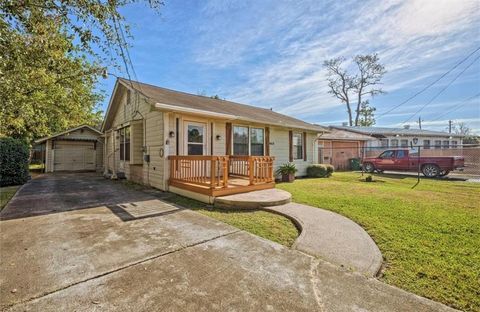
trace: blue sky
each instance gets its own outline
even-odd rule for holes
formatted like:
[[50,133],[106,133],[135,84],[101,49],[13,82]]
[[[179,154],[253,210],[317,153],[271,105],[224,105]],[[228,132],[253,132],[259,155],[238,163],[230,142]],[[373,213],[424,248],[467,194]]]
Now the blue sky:
[[[480,1],[472,0],[299,1],[229,1],[225,0],[189,1],[166,1],[158,14],[141,4],[131,5],[123,9],[127,22],[132,25],[131,56],[138,79],[143,82],[196,94],[218,95],[232,101],[269,108],[314,123],[326,125],[338,125],[347,120],[345,105],[328,94],[325,71],[322,65],[324,60],[339,56],[351,59],[354,55],[376,52],[388,71],[383,80],[386,93],[371,100],[379,115],[400,103],[436,79],[473,51],[480,46]],[[415,99],[377,120],[377,126],[399,127],[411,116],[410,126],[417,127],[418,115],[412,115],[470,64],[474,63],[433,102],[420,112],[424,128],[444,131],[449,119],[468,124],[475,132],[480,133],[480,97],[464,100],[480,92],[480,50],[433,87]],[[100,83],[99,87],[110,94],[116,80],[112,77]],[[125,73],[109,69],[114,73],[125,77]],[[441,116],[444,112],[454,109],[451,113]],[[107,98],[102,108],[106,111]]]

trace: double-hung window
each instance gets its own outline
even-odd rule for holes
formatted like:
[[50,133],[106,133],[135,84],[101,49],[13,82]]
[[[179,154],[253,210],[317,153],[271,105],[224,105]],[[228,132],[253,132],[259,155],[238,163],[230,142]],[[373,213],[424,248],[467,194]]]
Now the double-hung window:
[[264,155],[265,141],[265,133],[263,128],[259,128],[244,126],[233,126],[233,155],[243,155],[262,156]]
[[441,145],[442,141],[440,140],[435,140],[434,143],[435,147],[434,145],[435,149],[441,149]]
[[399,144],[399,140],[397,139],[391,139],[390,142],[390,146],[393,148],[397,148]]
[[250,131],[251,134],[250,139],[250,155],[255,156],[263,156],[264,154],[264,129],[262,128],[251,128]]
[[130,161],[130,125],[119,130],[120,146],[120,160],[125,161]]
[[399,142],[401,143],[401,147],[404,148],[408,147],[408,139],[403,139]]
[[206,124],[191,122],[186,123],[187,139],[187,143],[186,141],[187,149],[187,155],[204,155],[206,142],[206,136],[205,132],[206,128]]
[[457,148],[458,146],[457,147],[458,143],[457,141],[452,141],[451,144],[451,148]]
[[449,140],[444,140],[443,143],[443,147],[444,149],[448,149],[449,147]]
[[304,144],[303,139],[303,134],[301,133],[293,133],[293,143],[292,141],[293,149],[293,159],[295,160],[304,158],[303,153]]
[[423,145],[424,149],[430,149],[430,140],[423,140]]

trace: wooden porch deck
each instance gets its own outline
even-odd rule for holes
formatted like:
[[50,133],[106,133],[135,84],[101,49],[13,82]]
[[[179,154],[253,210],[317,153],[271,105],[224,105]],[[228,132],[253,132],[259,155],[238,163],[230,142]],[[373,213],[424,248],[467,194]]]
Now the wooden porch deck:
[[169,156],[170,166],[170,172],[169,185],[189,191],[214,197],[247,192],[258,190],[270,189],[275,187],[273,171],[273,157],[265,156]]

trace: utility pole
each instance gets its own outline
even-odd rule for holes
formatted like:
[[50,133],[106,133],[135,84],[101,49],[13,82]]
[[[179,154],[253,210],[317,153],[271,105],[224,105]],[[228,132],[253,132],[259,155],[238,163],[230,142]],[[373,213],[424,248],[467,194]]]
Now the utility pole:
[[452,131],[452,120],[449,120],[449,133],[453,132]]
[[422,122],[421,117],[420,115],[418,120],[419,128],[421,131],[422,127]]

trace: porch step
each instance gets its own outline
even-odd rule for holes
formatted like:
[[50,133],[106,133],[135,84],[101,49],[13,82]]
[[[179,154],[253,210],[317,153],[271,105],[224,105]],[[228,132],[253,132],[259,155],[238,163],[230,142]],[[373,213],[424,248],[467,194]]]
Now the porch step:
[[268,207],[282,205],[291,202],[291,194],[283,190],[273,188],[273,189],[262,190],[230,195],[225,196],[215,197],[214,202],[214,206],[219,208],[226,209],[258,209],[264,207]]

